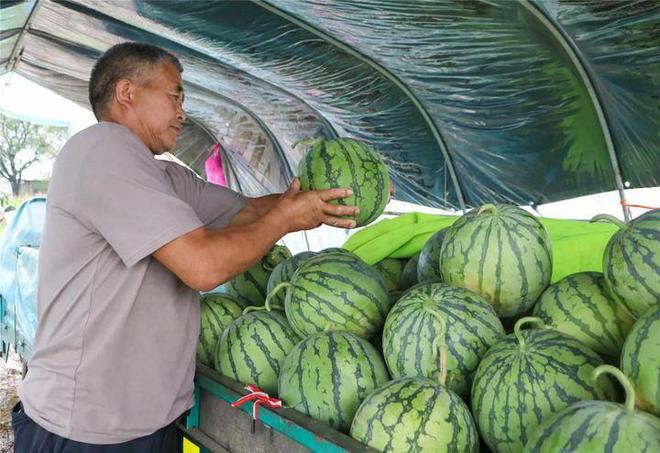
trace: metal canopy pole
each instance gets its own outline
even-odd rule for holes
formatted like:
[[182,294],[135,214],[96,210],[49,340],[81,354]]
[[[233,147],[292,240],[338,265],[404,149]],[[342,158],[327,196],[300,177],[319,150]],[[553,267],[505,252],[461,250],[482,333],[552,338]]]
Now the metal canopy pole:
[[615,183],[618,191],[625,220],[628,221],[631,219],[630,209],[624,203],[626,199],[625,194],[625,190],[617,155],[606,115],[602,106],[601,98],[594,82],[594,76],[586,60],[573,40],[558,24],[551,20],[543,10],[531,0],[519,0],[524,7],[550,32],[557,41],[566,52],[576,69],[586,88],[595,109],[604,137],[615,179]]

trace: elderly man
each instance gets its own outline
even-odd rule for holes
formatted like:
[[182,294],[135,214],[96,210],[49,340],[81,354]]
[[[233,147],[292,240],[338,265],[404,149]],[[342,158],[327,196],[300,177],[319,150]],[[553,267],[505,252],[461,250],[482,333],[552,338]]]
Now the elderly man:
[[39,326],[27,375],[19,391],[21,403],[12,410],[16,452],[176,452],[174,421],[192,406],[195,354],[199,328],[199,291],[209,290],[249,268],[285,234],[328,224],[352,229],[357,207],[330,205],[328,201],[350,195],[349,189],[302,192],[296,180],[285,193],[252,199],[206,182],[178,164],[153,159],[155,155],[172,149],[185,121],[180,63],[173,55],[154,46],[125,42],[109,49],[95,64],[89,84],[90,103],[99,123],[77,134],[66,143],[56,160],[48,196],[46,221],[40,254],[38,298]]

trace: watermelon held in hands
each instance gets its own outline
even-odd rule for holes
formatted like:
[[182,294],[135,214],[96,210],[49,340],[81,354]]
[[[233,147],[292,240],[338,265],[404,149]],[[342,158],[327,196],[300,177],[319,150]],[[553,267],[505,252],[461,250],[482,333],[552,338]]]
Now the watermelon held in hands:
[[425,377],[437,380],[440,372],[438,352],[441,345],[447,348],[446,370],[447,374],[444,385],[462,397],[469,394],[472,376],[485,352],[505,335],[504,329],[493,308],[479,295],[463,288],[454,287],[441,283],[420,283],[407,291],[397,302],[388,314],[383,331],[383,352],[387,366],[393,378],[408,377]]
[[349,431],[354,415],[362,401],[377,388],[390,380],[381,356],[369,342],[351,333],[342,331],[330,331],[313,335],[295,346],[286,358],[280,371],[279,384],[280,397],[285,405],[318,420],[325,422],[336,429],[345,433]]
[[419,283],[430,282],[437,282],[441,281],[440,268],[439,261],[442,244],[448,228],[442,228],[442,229],[433,234],[425,243],[419,255],[417,266],[417,280]]
[[350,188],[354,192],[351,196],[330,202],[337,204],[358,206],[360,211],[356,218],[357,226],[363,226],[369,224],[381,215],[389,199],[390,187],[390,182],[387,168],[377,152],[370,146],[360,141],[348,138],[339,138],[332,140],[318,138],[310,141],[310,146],[299,164],[299,176],[302,190],[319,190],[333,188]]
[[230,323],[239,317],[242,313],[244,306],[239,300],[228,294],[220,293],[208,293],[201,296],[200,301],[200,336],[196,355],[198,361],[207,366],[213,366],[214,358],[214,352],[219,338]]
[[660,446],[660,419],[652,415],[635,409],[635,391],[631,383],[621,371],[609,365],[601,365],[594,370],[593,375],[595,381],[603,372],[613,375],[622,385],[626,393],[625,404],[594,400],[577,402],[548,418],[535,429],[524,449],[524,453],[546,453],[565,452],[586,453],[601,452],[624,453],[657,451]]
[[575,338],[586,345],[609,361],[617,361],[626,336],[632,327],[633,321],[627,311],[620,303],[613,299],[605,283],[602,273],[594,272],[583,272],[570,275],[548,287],[534,306],[533,316],[541,318],[546,325]]
[[637,405],[643,410],[660,416],[660,306],[655,306],[647,311],[642,317],[637,320],[625,341],[621,355],[621,369],[634,384],[637,396]]
[[287,318],[294,331],[302,338],[327,330],[343,330],[352,332],[367,339],[382,328],[390,306],[390,299],[382,277],[370,266],[353,254],[330,252],[320,254],[304,262],[294,274],[286,290],[285,309]]
[[452,285],[464,287],[484,296],[495,309],[501,318],[513,318],[528,311],[550,282],[552,271],[552,256],[550,239],[543,225],[532,215],[517,206],[488,204],[474,209],[462,216],[449,228],[444,238],[440,256],[440,265],[442,281]]
[[651,306],[660,306],[660,238],[660,208],[645,213],[627,224],[612,216],[605,214],[595,216],[591,222],[603,220],[609,221],[619,226],[620,230],[612,236],[606,247],[603,257],[603,270],[607,284],[615,297],[621,301],[635,318],[640,318]]
[[384,452],[456,452],[477,453],[479,445],[478,434],[469,410],[460,397],[445,387],[427,378],[401,378],[387,383],[372,393],[362,402],[352,422],[350,433],[353,438],[377,450]]
[[245,313],[230,324],[219,339],[215,353],[215,369],[225,376],[245,384],[253,384],[272,395],[276,395],[278,391],[277,384],[281,366],[286,356],[300,340],[290,327],[284,315],[280,312],[267,310],[263,307],[248,307]]
[[474,376],[471,397],[471,405],[477,425],[486,444],[494,453],[512,453],[521,451],[535,428],[544,420],[555,412],[559,411],[578,401],[598,399],[612,399],[616,393],[609,380],[601,379],[596,385],[592,375],[595,368],[603,364],[602,359],[594,352],[573,338],[551,329],[520,330],[523,325],[531,323],[543,325],[539,318],[522,318],[516,322],[513,334],[507,336],[490,348],[481,361]]
[[225,292],[232,295],[242,301],[247,305],[263,306],[266,298],[268,281],[272,272],[279,263],[291,257],[291,253],[286,246],[275,245],[264,257],[245,272],[237,276],[223,286]]

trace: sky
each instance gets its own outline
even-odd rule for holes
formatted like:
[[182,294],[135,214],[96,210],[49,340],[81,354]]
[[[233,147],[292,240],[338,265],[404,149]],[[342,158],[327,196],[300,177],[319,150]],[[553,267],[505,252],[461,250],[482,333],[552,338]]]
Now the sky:
[[[70,136],[96,122],[92,112],[17,74],[11,73],[0,76],[0,111],[11,116],[40,123],[68,126]],[[537,209],[542,216],[561,218],[588,219],[599,213],[608,213],[623,218],[618,192],[613,191],[544,205]],[[626,197],[630,203],[660,208],[660,188],[626,190]],[[412,210],[424,212],[443,213],[443,211],[402,202],[393,201],[386,210],[392,212],[408,212]],[[25,179],[48,179],[53,162],[43,162],[26,172]],[[0,177],[0,191],[9,192],[8,183]],[[633,218],[647,210],[640,208],[632,208]]]
[[[42,124],[68,127],[68,135],[70,136],[96,122],[92,112],[15,73],[8,73],[0,76],[0,113],[16,118]],[[44,161],[29,168],[24,174],[24,178],[29,180],[36,179],[48,179],[53,162]],[[7,191],[6,182],[0,178],[0,191]]]

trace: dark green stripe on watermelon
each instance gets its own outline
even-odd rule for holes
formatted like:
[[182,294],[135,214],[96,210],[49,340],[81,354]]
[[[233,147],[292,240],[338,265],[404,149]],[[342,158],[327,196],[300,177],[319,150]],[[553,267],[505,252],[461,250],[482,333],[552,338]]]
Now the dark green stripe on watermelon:
[[417,284],[417,275],[418,261],[420,253],[410,257],[405,265],[402,273],[401,282],[402,289],[407,289]]
[[244,314],[229,325],[219,340],[215,356],[215,368],[224,375],[245,384],[254,384],[273,396],[277,394],[277,383],[281,365],[287,355],[300,340],[290,327],[283,314],[275,311],[258,311]]
[[344,330],[352,332],[365,338],[369,338],[381,328],[390,307],[390,300],[384,282],[378,273],[356,256],[343,253],[322,253],[303,263],[295,273],[291,280],[292,286],[288,288],[285,303],[286,315],[294,331],[303,338],[325,330]]
[[547,288],[534,307],[534,315],[542,319],[546,325],[575,338],[603,356],[609,362],[618,362],[618,358],[625,339],[632,326],[633,321],[626,309],[613,299],[605,283],[602,273],[594,272],[584,272],[568,276]]
[[660,249],[660,208],[646,213],[631,221],[627,226],[612,216],[597,216],[592,220],[610,220],[622,228],[609,241],[603,256],[603,270],[607,284],[612,292],[627,308],[632,315],[637,318],[643,315],[649,308],[660,305]]
[[280,395],[285,405],[326,423],[344,433],[348,432],[355,413],[361,402],[371,393],[390,379],[385,366],[378,352],[367,341],[348,332],[336,331],[316,334],[299,343],[286,358],[281,369],[279,384]]
[[660,305],[650,309],[635,323],[624,344],[621,356],[621,369],[631,380],[635,387],[637,395],[637,404],[641,409],[660,416]]
[[467,406],[457,395],[436,382],[423,378],[404,378],[389,382],[368,396],[360,406],[351,425],[351,436],[363,443],[382,452],[407,452],[411,451],[448,452],[477,452],[479,444],[477,431]]
[[440,257],[440,267],[443,282],[469,289],[483,295],[491,304],[501,318],[513,318],[522,314],[531,308],[536,300],[549,284],[552,271],[551,250],[550,239],[544,227],[535,217],[518,207],[507,205],[486,205],[469,212],[461,217],[449,228],[443,241]]
[[341,138],[328,141],[321,139],[314,140],[299,165],[299,174],[302,190],[319,190],[337,187],[349,187],[354,191],[352,196],[331,202],[344,205],[356,205],[361,209],[356,219],[358,227],[372,222],[382,213],[389,198],[389,178],[386,167],[377,152],[367,144],[353,139],[345,138]]
[[493,308],[480,296],[468,290],[439,283],[420,283],[406,292],[389,312],[383,331],[383,353],[390,372],[393,377],[426,377],[438,380],[439,374],[437,339],[447,348],[447,376],[445,385],[459,395],[465,395],[469,393],[472,375],[486,351],[504,336],[504,329]]
[[440,266],[440,255],[442,244],[448,228],[444,228],[433,234],[433,235],[427,240],[422,249],[419,256],[417,266],[417,280],[419,283],[428,282],[437,282],[441,281]]
[[197,360],[207,366],[213,366],[214,358],[214,352],[219,338],[230,323],[241,315],[244,307],[242,303],[231,295],[219,293],[208,293],[200,297],[200,332],[199,341],[197,349]]
[[259,306],[264,304],[267,293],[267,286],[270,275],[276,266],[292,256],[288,248],[284,246],[276,245],[258,262],[245,272],[239,275],[223,286],[223,290],[237,298],[248,305],[252,305]]
[[[613,399],[615,395],[614,387],[606,380],[596,384],[592,377],[593,370],[604,361],[594,352],[576,340],[552,329],[535,329],[519,332],[520,338],[513,334],[507,336],[491,348],[483,358],[475,374],[471,394],[471,405],[480,433],[488,446],[494,453],[511,453],[520,451],[535,428],[546,418],[553,413],[561,410],[578,401],[597,399]],[[519,323],[527,322],[528,318],[523,318]]]

